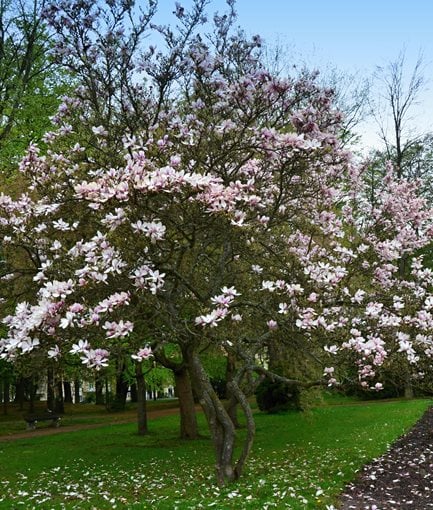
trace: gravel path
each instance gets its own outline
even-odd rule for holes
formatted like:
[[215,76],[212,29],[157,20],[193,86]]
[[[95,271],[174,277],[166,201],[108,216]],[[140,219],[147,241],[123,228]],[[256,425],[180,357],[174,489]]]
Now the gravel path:
[[399,509],[422,510],[433,509],[433,408],[430,408],[409,432],[397,440],[383,456],[364,467],[358,478],[351,484],[347,488],[341,499],[339,510],[395,510]]

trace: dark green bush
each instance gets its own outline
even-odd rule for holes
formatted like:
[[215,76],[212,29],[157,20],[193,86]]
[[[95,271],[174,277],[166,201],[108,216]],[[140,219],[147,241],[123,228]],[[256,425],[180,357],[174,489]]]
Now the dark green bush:
[[270,413],[274,413],[282,411],[293,410],[302,410],[302,406],[300,400],[300,391],[298,385],[289,385],[282,382],[273,381],[269,379],[264,379],[257,388],[255,393],[257,404],[260,410]]
[[227,390],[226,386],[227,386],[225,379],[215,377],[210,379],[211,384],[214,390],[217,394],[220,399],[226,399],[227,397]]

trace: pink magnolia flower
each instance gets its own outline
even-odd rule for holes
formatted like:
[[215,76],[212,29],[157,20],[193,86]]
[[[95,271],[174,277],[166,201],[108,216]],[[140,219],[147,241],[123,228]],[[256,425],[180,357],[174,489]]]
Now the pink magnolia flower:
[[366,294],[366,293],[364,290],[360,289],[358,289],[352,298],[352,302],[354,303],[358,303],[358,304],[362,303],[363,300]]
[[254,264],[251,267],[252,272],[253,272],[257,274],[261,274],[263,271],[263,269],[260,265]]
[[112,322],[106,321],[103,326],[106,331],[106,338],[115,338],[124,337],[130,334],[133,330],[133,322],[120,320],[119,322]]
[[60,356],[61,354],[60,349],[58,345],[55,345],[53,348],[49,349],[47,353],[49,358],[57,360]]
[[153,356],[152,350],[150,346],[145,346],[145,347],[141,349],[135,354],[131,355],[131,358],[139,362],[141,362],[148,359]]
[[64,317],[60,320],[60,324],[59,324],[62,329],[65,329],[71,326],[73,326],[74,323],[75,313],[71,312],[72,311],[67,311],[65,317]]
[[79,313],[83,311],[84,310],[84,306],[82,304],[78,303],[74,303],[69,307],[69,311],[73,313]]
[[275,283],[276,282],[266,280],[264,281],[262,281],[262,290],[267,290],[270,292],[274,292],[276,288]]
[[382,311],[383,307],[383,303],[373,302],[369,302],[371,303],[368,303],[365,310],[365,314],[367,317],[376,318],[379,316]]
[[335,345],[329,346],[325,345],[324,348],[325,352],[327,352],[331,354],[336,354],[338,351],[339,350],[337,346]]
[[278,325],[277,321],[270,319],[272,320],[268,320],[267,323],[266,323],[269,329],[270,330],[272,331],[278,329]]
[[90,368],[95,368],[93,369],[99,370],[104,367],[108,367],[108,358],[109,354],[107,350],[103,349],[91,349],[83,352],[83,356],[81,357],[82,363],[86,365]]
[[285,315],[288,313],[289,309],[289,307],[287,303],[283,302],[284,303],[279,303],[279,308],[278,313]]
[[20,344],[21,352],[24,353],[32,351],[32,350],[40,345],[40,342],[38,338],[31,339],[29,338],[25,340],[23,340]]
[[214,310],[208,314],[199,316],[195,318],[195,324],[204,327],[206,326],[215,327],[218,325],[219,320],[221,320],[221,316]]
[[97,136],[99,136],[104,137],[108,135],[108,133],[105,128],[101,125],[97,126],[93,126],[92,128],[92,132]]
[[221,291],[224,295],[229,296],[233,298],[241,295],[236,289],[234,286],[230,287],[227,287],[225,286],[221,288]]
[[308,297],[308,301],[312,302],[314,302],[312,303],[317,302],[318,296],[316,293],[312,292]]
[[87,340],[79,340],[77,344],[73,344],[71,349],[69,352],[72,354],[84,353],[88,351],[90,346]]

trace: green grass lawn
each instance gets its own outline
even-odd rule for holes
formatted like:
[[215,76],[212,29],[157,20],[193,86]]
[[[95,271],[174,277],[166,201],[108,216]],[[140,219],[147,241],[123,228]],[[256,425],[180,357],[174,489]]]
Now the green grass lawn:
[[[308,412],[271,415],[256,413],[257,437],[245,474],[239,483],[220,489],[214,483],[212,447],[208,435],[197,441],[182,441],[178,439],[178,418],[173,416],[151,420],[151,435],[143,437],[136,436],[134,423],[0,443],[0,509],[109,509],[114,508],[161,509],[172,510],[208,508],[222,509],[264,509],[268,508],[315,509],[326,508],[333,504],[344,486],[366,462],[384,452],[390,443],[417,421],[431,401],[425,400],[407,401],[358,403],[354,405],[329,405],[315,408]],[[202,432],[207,429],[200,415]]]

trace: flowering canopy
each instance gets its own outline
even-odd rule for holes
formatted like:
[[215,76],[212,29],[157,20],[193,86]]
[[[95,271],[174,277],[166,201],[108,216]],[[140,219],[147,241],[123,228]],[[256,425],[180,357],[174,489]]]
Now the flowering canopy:
[[[118,25],[130,3],[110,1],[103,17],[97,4],[68,0],[48,5],[47,18],[61,36],[56,46],[57,56],[86,83],[73,98],[66,98],[54,119],[55,129],[45,135],[46,154],[32,145],[20,165],[26,189],[19,198],[0,194],[0,230],[3,235],[3,312],[7,334],[0,342],[0,357],[12,361],[42,353],[56,361],[69,354],[78,356],[84,365],[98,370],[110,364],[110,352],[127,352],[138,364],[169,342],[178,345],[210,423],[216,449],[219,481],[238,477],[253,441],[254,423],[241,384],[248,373],[265,371],[255,361],[273,339],[302,353],[310,352],[321,367],[326,383],[337,383],[339,360],[354,362],[362,386],[381,389],[376,370],[390,358],[404,356],[412,366],[432,354],[433,272],[424,264],[422,254],[433,238],[432,213],[417,195],[417,185],[395,179],[389,167],[384,188],[372,205],[363,199],[362,169],[339,144],[341,114],[332,107],[332,91],[317,87],[313,75],[303,74],[296,79],[277,78],[262,68],[255,52],[261,41],[230,35],[231,17],[215,16],[215,36],[208,45],[195,30],[202,22],[204,0],[195,0],[193,13],[175,10],[180,23],[177,35],[166,27],[155,27],[165,38],[169,52],[165,55],[150,48],[136,62],[128,48],[136,47],[142,31],[133,25],[127,44]],[[247,418],[248,436],[238,464],[233,468],[234,426],[214,392],[200,362],[199,352],[210,344],[238,361],[238,371],[228,385]],[[100,19],[108,20],[110,13],[115,20],[104,36]],[[12,305],[13,292],[22,297]],[[147,28],[152,12],[142,22]],[[135,70],[144,78],[140,85]]]
[[[323,346],[325,356],[334,356],[343,349],[357,353],[361,381],[374,377],[374,368],[395,351],[405,353],[410,363],[417,362],[420,350],[429,356],[433,351],[430,331],[432,324],[431,271],[423,266],[422,257],[409,258],[432,241],[431,212],[416,194],[416,185],[394,180],[389,169],[386,188],[373,208],[362,202],[359,173],[348,154],[339,150],[328,96],[310,83],[278,80],[261,71],[229,84],[220,78],[207,84],[214,94],[209,105],[198,99],[184,113],[181,107],[158,123],[151,138],[125,137],[124,166],[97,168],[85,158],[86,149],[76,145],[60,154],[53,149],[59,138],[65,138],[64,125],[47,137],[53,147],[43,156],[32,146],[19,167],[29,181],[29,191],[16,199],[1,194],[0,209],[5,252],[25,249],[33,261],[35,292],[33,302],[22,302],[4,320],[10,333],[1,342],[1,357],[8,359],[42,348],[55,360],[67,352],[78,353],[83,363],[96,369],[107,365],[110,347],[131,335],[136,324],[153,339],[154,345],[226,323],[221,338],[212,331],[212,339],[230,349],[238,334],[237,350],[245,338],[259,350],[270,333],[285,330]],[[272,121],[269,126],[256,110],[270,107],[285,114],[285,122]],[[152,352],[143,347],[133,359],[144,358]],[[304,108],[301,102],[310,94],[315,105]],[[323,371],[334,382],[334,371],[330,366]],[[16,274],[12,262],[5,280]],[[105,133],[95,128],[94,133],[103,140]],[[401,271],[402,259],[409,269]]]

